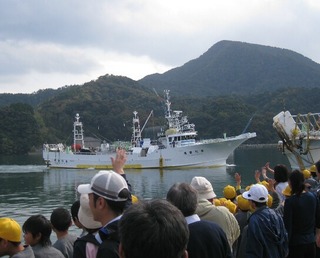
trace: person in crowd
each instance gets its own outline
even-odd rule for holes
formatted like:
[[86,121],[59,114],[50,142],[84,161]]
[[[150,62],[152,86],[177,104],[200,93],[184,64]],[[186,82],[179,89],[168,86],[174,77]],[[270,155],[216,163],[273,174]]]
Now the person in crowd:
[[125,211],[119,223],[120,246],[119,248],[120,258],[187,258],[188,254],[186,250],[189,237],[189,230],[185,218],[179,209],[165,200],[156,199],[149,201],[143,201],[133,205]]
[[250,189],[242,194],[243,197],[249,200],[250,204],[254,210],[252,214],[249,218],[247,231],[246,232],[246,236],[241,237],[246,241],[246,258],[252,258],[254,257],[259,258],[263,257],[266,258],[281,258],[286,257],[288,250],[288,236],[281,216],[276,212],[274,210],[267,207],[268,195],[268,191],[265,186],[259,184],[255,184],[250,187]]
[[[289,237],[289,253],[288,258],[312,258],[316,257],[316,249],[315,240],[320,240],[320,208],[319,201],[314,194],[305,190],[304,179],[304,175],[298,170],[294,170],[289,177],[289,184],[291,188],[291,196],[285,200],[284,211],[284,221]],[[316,239],[315,236],[315,229],[316,231]]]
[[81,237],[87,234],[87,233],[83,226],[80,222],[78,217],[78,213],[80,208],[80,200],[75,200],[70,209],[71,213],[72,220],[74,224],[77,228],[82,229],[82,231],[79,237]]
[[[282,208],[278,206],[283,206],[282,204],[284,200],[278,193],[275,187],[276,182],[275,179],[268,178],[266,175],[267,169],[265,165],[264,167],[262,167],[261,171],[257,170],[255,172],[255,177],[256,183],[258,183],[264,185],[267,189],[272,198],[272,206],[269,208],[276,209]],[[262,181],[260,181],[261,174],[263,176],[264,180]],[[269,169],[271,168],[268,165]]]
[[[263,169],[264,171],[264,169],[272,173],[274,177],[275,183],[274,182],[274,187],[280,198],[280,203],[281,203],[285,200],[285,196],[282,194],[283,190],[287,187],[288,183],[289,170],[288,169],[285,165],[281,164],[276,165],[273,170],[270,168],[270,164],[271,163],[267,162]],[[268,181],[268,177],[267,177],[265,172],[263,171],[262,173],[266,180],[267,179]]]
[[166,199],[180,210],[184,216],[188,224],[190,234],[187,249],[190,258],[208,258],[231,257],[231,250],[226,235],[220,226],[212,221],[200,220],[199,216],[195,213],[198,203],[198,193],[192,186],[186,183],[175,183],[169,190],[167,193]]
[[81,194],[89,194],[89,205],[95,221],[99,221],[103,226],[96,235],[96,239],[100,245],[99,246],[97,254],[97,258],[104,257],[119,257],[119,252],[118,223],[125,208],[129,207],[131,203],[131,195],[125,176],[123,169],[126,159],[126,154],[124,150],[118,150],[115,159],[112,159],[113,169],[117,172],[111,171],[101,171],[93,177],[90,184],[83,184],[78,186],[78,192]]
[[218,224],[222,228],[225,233],[227,237],[230,248],[232,248],[234,243],[240,235],[240,229],[237,221],[233,214],[226,207],[222,206],[215,206],[213,201],[216,196],[215,192],[213,190],[212,184],[204,177],[194,177],[191,181],[191,186],[197,191],[198,201],[195,213],[199,216],[201,220],[206,220],[214,222]]
[[51,215],[50,219],[53,231],[54,231],[57,237],[57,239],[53,246],[54,247],[60,251],[61,251],[63,255],[67,258],[72,258],[73,256],[73,247],[74,243],[77,238],[77,236],[69,233],[69,228],[72,224],[72,221],[70,213],[68,210],[62,207],[61,207],[54,209]]
[[236,198],[237,206],[237,211],[235,215],[235,217],[239,225],[240,229],[240,234],[236,242],[236,246],[235,244],[233,250],[234,257],[239,257],[239,253],[240,245],[243,234],[244,229],[247,225],[248,223],[248,219],[251,214],[250,211],[250,204],[248,200],[242,197],[242,195],[238,195]]
[[304,183],[307,191],[311,191],[316,187],[317,183],[316,179],[312,177],[312,175],[310,171],[311,170],[306,169],[305,168],[302,172],[304,176]]
[[237,195],[236,192],[236,188],[234,186],[228,185],[224,187],[223,191],[223,195],[227,200],[231,200],[233,202],[235,199]]
[[74,249],[73,258],[95,258],[97,254],[99,244],[96,239],[95,236],[98,231],[103,225],[99,222],[94,220],[89,204],[89,198],[88,194],[82,194],[80,197],[80,206],[78,215],[79,221],[83,226],[87,233],[86,235],[79,238],[75,241],[74,245]]
[[32,249],[31,246],[27,245],[23,245],[21,242],[22,231],[20,226],[15,220],[11,218],[3,217],[4,218],[0,218],[0,257],[7,255],[12,258],[33,258],[35,257]]
[[35,258],[42,258],[46,257],[55,258],[64,258],[64,255],[57,249],[52,246],[50,238],[52,230],[50,221],[42,215],[32,215],[23,223],[22,229],[24,233],[24,237],[25,243],[31,246],[34,252]]
[[310,171],[313,178],[317,178],[317,168],[315,164],[314,164],[309,168],[309,172]]

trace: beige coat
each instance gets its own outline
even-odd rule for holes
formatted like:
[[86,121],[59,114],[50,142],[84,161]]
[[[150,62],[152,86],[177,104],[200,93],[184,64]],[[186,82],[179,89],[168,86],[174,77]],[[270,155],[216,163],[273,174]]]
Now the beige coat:
[[222,228],[226,235],[231,249],[232,251],[232,246],[233,244],[238,238],[240,234],[240,230],[239,225],[235,217],[234,216],[226,207],[222,206],[216,206],[207,200],[205,199],[200,199],[197,206],[196,213],[200,218],[202,220],[206,220],[214,222],[220,226]]

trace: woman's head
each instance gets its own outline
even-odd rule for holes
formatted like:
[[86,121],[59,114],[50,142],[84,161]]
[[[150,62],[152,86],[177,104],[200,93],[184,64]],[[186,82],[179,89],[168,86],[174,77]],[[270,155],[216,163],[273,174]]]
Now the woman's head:
[[304,177],[303,172],[302,174],[299,170],[295,170],[291,173],[290,174],[289,178],[289,182],[291,189],[291,193],[294,194],[301,194],[305,188],[304,181]]

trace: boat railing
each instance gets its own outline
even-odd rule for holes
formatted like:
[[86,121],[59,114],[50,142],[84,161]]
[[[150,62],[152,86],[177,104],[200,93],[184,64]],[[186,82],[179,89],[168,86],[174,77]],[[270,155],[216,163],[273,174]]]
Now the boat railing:
[[308,134],[310,134],[310,136],[319,136],[320,134],[320,113],[307,113],[309,114],[304,114],[292,115],[292,117],[295,121],[297,129],[300,133],[299,136],[305,136]]

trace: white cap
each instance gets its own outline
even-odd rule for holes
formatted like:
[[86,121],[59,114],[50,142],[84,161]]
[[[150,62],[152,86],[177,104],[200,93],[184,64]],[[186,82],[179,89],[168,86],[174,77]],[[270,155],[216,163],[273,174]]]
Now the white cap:
[[216,195],[210,182],[204,177],[194,177],[191,182],[191,186],[198,191],[198,199],[211,199],[216,197]]
[[110,170],[102,170],[97,173],[92,179],[90,184],[82,184],[78,186],[78,192],[81,194],[85,194],[94,193],[106,199],[114,201],[125,201],[129,198],[123,198],[119,197],[119,193],[124,189],[129,189],[126,180],[122,176],[115,172]]
[[250,189],[242,194],[243,197],[249,200],[252,200],[261,203],[267,202],[268,200],[268,191],[266,187],[264,185],[260,184],[255,184],[251,186]]

